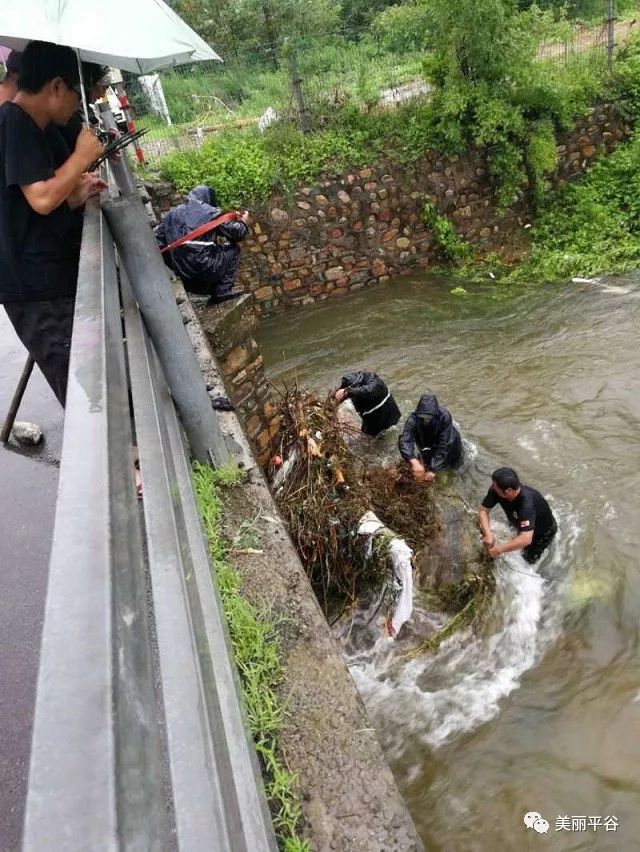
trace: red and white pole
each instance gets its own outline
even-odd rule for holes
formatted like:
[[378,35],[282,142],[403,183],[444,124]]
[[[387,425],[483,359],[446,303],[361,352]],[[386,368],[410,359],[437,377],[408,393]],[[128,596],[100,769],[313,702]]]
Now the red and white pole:
[[[130,105],[123,84],[119,84],[117,90],[120,104],[124,114],[128,131],[135,131],[135,124],[131,116]],[[143,163],[145,160],[144,153],[139,140],[135,140],[134,145],[136,157],[139,163]]]

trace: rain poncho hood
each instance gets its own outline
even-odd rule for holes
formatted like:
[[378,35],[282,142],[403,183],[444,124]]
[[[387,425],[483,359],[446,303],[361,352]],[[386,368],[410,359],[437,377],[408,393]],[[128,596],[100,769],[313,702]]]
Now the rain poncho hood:
[[446,413],[446,409],[441,408],[435,395],[426,394],[420,397],[415,413],[418,417],[430,415],[435,418],[437,416]]
[[371,376],[375,376],[374,372],[366,374],[362,371],[352,371],[344,374],[341,381],[340,388],[356,388],[362,385],[365,381],[365,375]]
[[205,224],[222,215],[222,210],[213,204],[212,205],[211,188],[205,185],[199,185],[190,191],[187,197],[187,201],[184,205],[183,218],[187,233]]

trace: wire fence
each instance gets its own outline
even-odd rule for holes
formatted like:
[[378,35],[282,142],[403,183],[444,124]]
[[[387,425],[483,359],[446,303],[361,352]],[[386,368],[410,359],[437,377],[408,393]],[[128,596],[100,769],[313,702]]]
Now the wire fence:
[[[425,50],[405,36],[404,43],[393,45],[368,31],[339,35],[330,41],[299,40],[265,44],[240,57],[233,57],[226,62],[185,66],[164,72],[153,81],[128,76],[125,82],[136,125],[148,129],[143,141],[145,161],[152,165],[172,151],[200,148],[207,137],[227,129],[266,125],[276,115],[304,115],[319,110],[330,110],[348,101],[364,108],[390,108],[415,97],[428,97],[430,88],[422,73]],[[612,0],[592,0],[591,22],[566,17],[554,23],[539,45],[537,55],[541,62],[564,63],[613,61],[616,46],[623,44],[640,29],[640,1],[637,5],[637,20],[632,6],[625,7],[624,19],[616,20]],[[580,0],[583,13],[586,0]]]

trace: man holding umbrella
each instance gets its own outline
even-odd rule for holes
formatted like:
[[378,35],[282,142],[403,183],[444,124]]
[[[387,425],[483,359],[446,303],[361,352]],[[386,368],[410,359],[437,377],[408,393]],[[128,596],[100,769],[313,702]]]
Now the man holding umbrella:
[[63,147],[54,145],[48,128],[51,124],[65,126],[76,111],[80,100],[80,77],[76,53],[71,48],[35,41],[28,44],[23,54],[17,96],[0,107],[0,299],[19,337],[41,370],[62,405],[65,401],[82,221],[76,210],[105,186],[97,176],[86,173],[89,166],[101,154],[102,146],[93,133],[84,127],[80,132],[71,155]]

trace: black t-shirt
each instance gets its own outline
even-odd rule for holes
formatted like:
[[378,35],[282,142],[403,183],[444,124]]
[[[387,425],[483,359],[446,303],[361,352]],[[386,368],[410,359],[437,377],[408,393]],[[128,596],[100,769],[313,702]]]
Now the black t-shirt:
[[549,504],[538,491],[523,484],[517,497],[511,502],[498,496],[498,495],[491,487],[482,502],[482,506],[489,509],[500,503],[511,526],[519,533],[534,531],[532,544],[549,533],[556,531],[557,525]]
[[48,215],[39,215],[30,206],[19,187],[51,178],[69,155],[69,148],[53,125],[43,131],[21,107],[8,101],[0,107],[0,302],[21,302],[42,300],[75,295],[82,223],[82,217],[65,202]]

